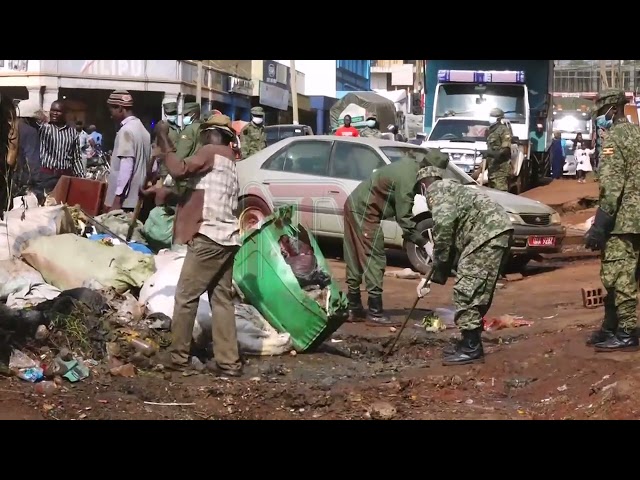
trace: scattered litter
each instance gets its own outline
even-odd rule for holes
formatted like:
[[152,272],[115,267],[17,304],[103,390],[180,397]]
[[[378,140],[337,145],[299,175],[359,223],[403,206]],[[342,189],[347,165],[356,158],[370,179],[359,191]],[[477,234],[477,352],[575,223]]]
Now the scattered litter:
[[589,395],[593,395],[593,394],[597,393],[603,389],[600,385],[610,378],[612,376],[610,375],[604,375],[600,380],[596,382],[591,386],[590,393]]
[[468,405],[470,405],[474,403],[475,402],[471,399],[466,399],[464,403]]
[[550,319],[554,318],[558,316],[558,314],[555,314],[550,316],[544,317],[542,318],[544,319]]
[[416,272],[409,268],[406,268],[402,270],[391,270],[385,271],[385,276],[393,277],[395,278],[412,280],[413,279],[417,279],[421,277],[420,273]]
[[86,365],[80,360],[76,359],[71,361],[65,361],[64,364],[67,370],[63,377],[72,383],[75,383],[81,380],[88,378],[90,374],[90,372]]
[[377,420],[389,420],[395,417],[397,413],[396,407],[387,402],[379,401],[370,405],[366,413],[368,417]]
[[126,377],[127,378],[132,378],[136,376],[135,367],[130,363],[126,363],[128,364],[121,365],[117,367],[110,369],[110,374],[114,376]]
[[38,367],[34,367],[32,368],[20,369],[16,375],[23,380],[34,383],[44,378],[44,373],[42,368]]
[[37,367],[39,366],[39,363],[34,360],[30,357],[21,351],[14,349],[10,357],[9,364],[9,368],[13,370],[25,369]]
[[443,331],[449,328],[455,328],[455,310],[451,308],[436,308],[434,311],[430,311],[423,319],[419,326],[424,328],[428,332],[434,332]]
[[506,314],[496,318],[494,318],[488,321],[485,319],[483,319],[485,328],[485,331],[493,331],[500,330],[508,328],[513,328],[525,326],[529,326],[533,325],[533,322],[521,320],[522,317],[518,317],[511,315]]
[[559,387],[557,387],[557,391],[560,392],[566,391],[568,388],[566,384],[564,385],[563,385]]
[[193,406],[197,404],[195,403],[181,403],[173,402],[171,403],[153,402],[144,401],[144,404],[158,406]]
[[43,395],[51,395],[56,392],[58,388],[57,384],[53,381],[40,381],[42,382],[36,383],[34,389],[36,393]]
[[344,341],[340,339],[333,339],[332,337],[331,342],[334,343],[340,343]]

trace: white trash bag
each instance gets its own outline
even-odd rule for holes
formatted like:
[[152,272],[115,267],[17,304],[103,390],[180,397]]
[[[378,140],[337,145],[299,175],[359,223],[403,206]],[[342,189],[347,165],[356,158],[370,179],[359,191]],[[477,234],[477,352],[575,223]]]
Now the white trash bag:
[[[287,353],[293,349],[289,334],[285,333],[279,334],[253,306],[235,301],[235,310],[238,341],[241,351],[248,354],[272,356]],[[156,272],[144,284],[140,292],[139,302],[149,314],[162,313],[171,318],[173,314],[176,287],[186,253],[163,250],[155,257]],[[210,337],[212,315],[207,293],[200,296],[193,333],[193,338],[196,344],[203,345]]]

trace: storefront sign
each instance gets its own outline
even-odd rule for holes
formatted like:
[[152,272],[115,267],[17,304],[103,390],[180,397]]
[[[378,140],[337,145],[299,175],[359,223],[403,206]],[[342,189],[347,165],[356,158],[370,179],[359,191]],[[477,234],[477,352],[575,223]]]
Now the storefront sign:
[[24,72],[28,71],[29,64],[29,60],[0,60],[0,69],[3,70],[19,72]]
[[253,91],[253,82],[249,80],[242,79],[237,77],[231,76],[229,79],[229,92],[234,93],[251,96]]
[[259,102],[260,104],[281,110],[288,110],[290,93],[289,91],[279,87],[264,82],[260,82],[260,89]]
[[287,88],[289,84],[289,68],[272,60],[263,60],[263,76],[264,82],[273,85],[283,88]]

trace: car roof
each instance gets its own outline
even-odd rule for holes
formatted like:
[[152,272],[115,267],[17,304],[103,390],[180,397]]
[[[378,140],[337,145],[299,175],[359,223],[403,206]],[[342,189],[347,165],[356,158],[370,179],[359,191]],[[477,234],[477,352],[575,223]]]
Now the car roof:
[[370,137],[345,137],[333,135],[313,135],[315,136],[291,137],[281,140],[281,145],[286,144],[283,142],[295,142],[310,141],[325,140],[336,141],[359,144],[370,145],[381,147],[397,147],[414,148],[418,146],[409,143]]

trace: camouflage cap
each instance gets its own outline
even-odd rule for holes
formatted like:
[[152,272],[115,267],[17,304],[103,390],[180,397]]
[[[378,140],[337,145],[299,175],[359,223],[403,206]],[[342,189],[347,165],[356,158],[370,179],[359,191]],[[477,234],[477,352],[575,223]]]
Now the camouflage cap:
[[489,113],[489,116],[493,117],[497,117],[499,118],[504,117],[505,114],[503,110],[499,108],[492,108]]
[[427,150],[427,152],[422,161],[420,166],[424,167],[433,166],[442,169],[446,169],[449,162],[449,155],[445,153],[438,149],[431,148]]
[[163,103],[163,108],[165,115],[177,115],[178,112],[177,107],[177,103],[175,102],[169,102],[164,104]]
[[626,99],[625,91],[621,89],[613,88],[611,89],[604,90],[598,94],[594,102],[593,111],[594,113],[600,111],[603,107],[608,106],[623,105],[629,102],[627,98]]
[[230,135],[235,136],[235,132],[232,127],[231,119],[227,116],[222,114],[214,114],[209,117],[200,127],[202,130],[217,129],[227,133]]
[[424,167],[419,169],[416,179],[416,182],[418,182],[425,178],[440,178],[440,179],[444,178],[444,170],[440,168],[432,166],[427,166],[429,167]]
[[257,106],[252,108],[251,108],[250,112],[252,115],[259,116],[265,116],[265,113],[263,108],[259,106]]
[[194,113],[199,113],[201,108],[199,103],[197,102],[188,102],[184,104],[182,114],[187,115]]

